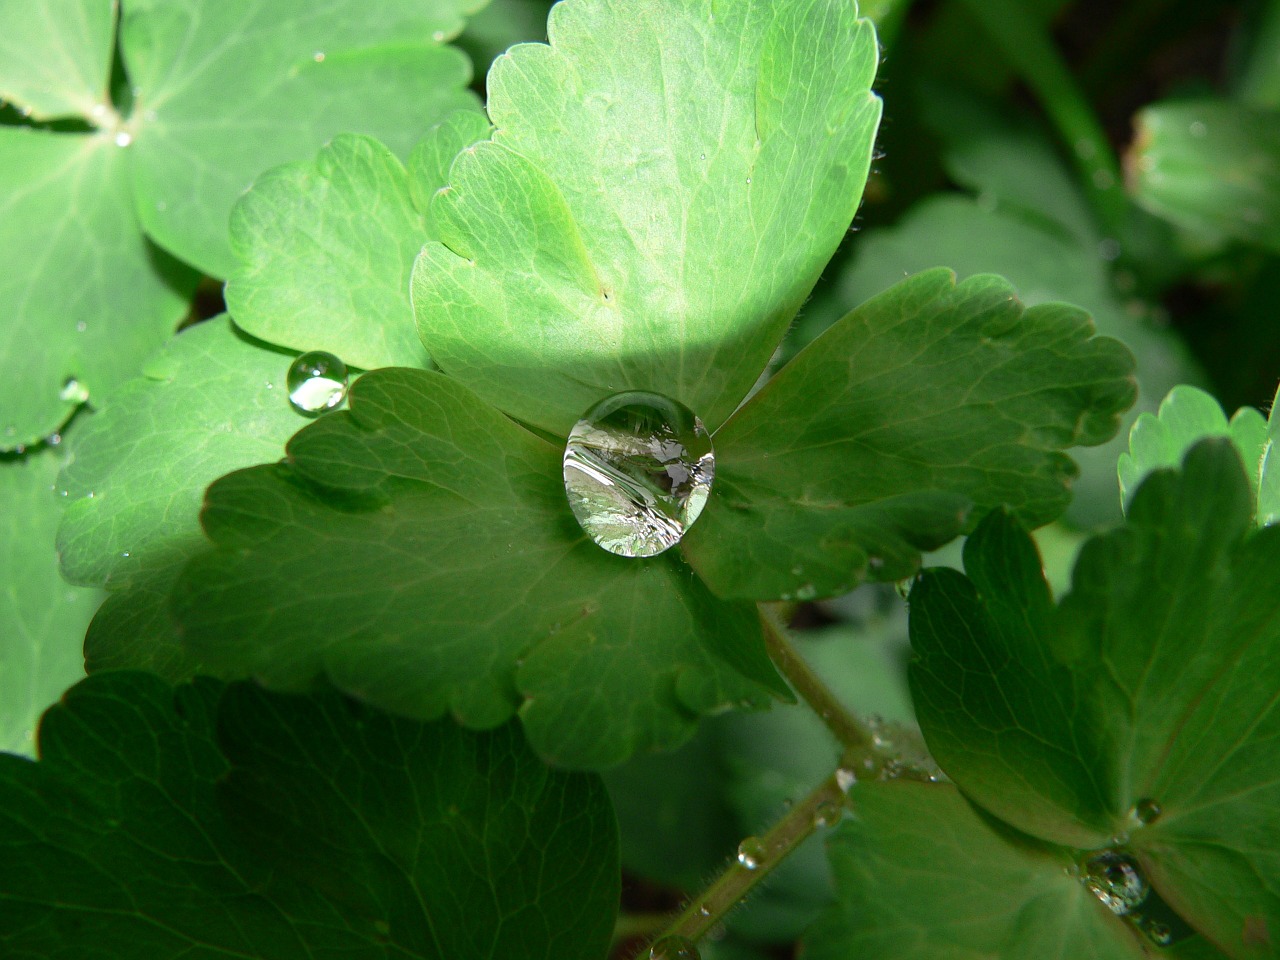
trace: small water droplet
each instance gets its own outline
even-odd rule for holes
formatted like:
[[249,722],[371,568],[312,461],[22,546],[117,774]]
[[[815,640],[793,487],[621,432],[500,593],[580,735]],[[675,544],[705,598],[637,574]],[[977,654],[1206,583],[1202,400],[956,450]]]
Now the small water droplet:
[[706,155],[707,154],[704,153],[700,154],[700,160],[706,161]]
[[115,144],[119,147],[128,147],[132,142],[132,135],[127,131],[121,130],[116,133],[114,140]]
[[323,62],[326,58],[326,54],[322,51],[316,51],[313,55],[314,62],[319,63]]
[[837,784],[842,791],[846,793],[857,783],[857,776],[854,770],[845,767],[841,767],[835,771],[835,779]]
[[85,402],[89,396],[88,390],[74,378],[69,378],[65,383],[59,395],[61,400],[65,402],[77,404]]
[[649,960],[700,960],[700,954],[695,944],[689,939],[678,936],[667,936],[658,941],[651,946],[648,955]]
[[802,601],[809,601],[814,599],[817,595],[817,591],[815,587],[812,583],[806,583],[799,586],[795,592],[795,599]]
[[703,904],[698,911],[699,915],[703,917],[708,917],[711,913],[710,908]]
[[567,497],[576,520],[593,541],[608,552],[627,557],[652,557],[675,545],[701,513],[709,495],[714,475],[714,456],[711,439],[701,421],[683,404],[654,393],[630,392],[614,395],[591,408],[571,431],[563,458],[563,474]]
[[884,558],[879,556],[870,556],[868,559],[868,565],[871,570],[876,571],[883,569],[885,562]]
[[76,325],[76,331],[82,333],[86,331],[87,327],[87,323],[84,321],[79,321]]
[[896,581],[894,585],[896,591],[902,600],[909,601],[909,597],[914,581],[911,577],[900,581]]
[[766,858],[767,852],[764,844],[758,837],[748,837],[739,844],[737,855],[737,862],[748,870],[757,870]]
[[1169,925],[1159,921],[1150,920],[1145,922],[1140,922],[1139,926],[1149,939],[1158,946],[1166,946],[1173,942],[1173,931]]
[[130,556],[130,552],[128,551],[124,551],[120,554],[122,558],[129,558]]
[[1199,138],[1204,138],[1207,134],[1207,127],[1205,123],[1201,121],[1193,121],[1189,126],[1189,132],[1192,137]]
[[1155,822],[1161,815],[1162,809],[1157,802],[1149,798],[1144,798],[1137,802],[1130,813],[1130,819],[1139,825],[1146,826]]
[[1119,258],[1122,252],[1121,246],[1118,240],[1109,237],[1101,240],[1098,245],[1099,257],[1105,261],[1112,262]]
[[296,358],[288,369],[286,381],[290,402],[298,412],[310,415],[317,415],[333,409],[341,404],[346,394],[348,382],[348,371],[343,361],[334,355],[323,351],[311,351]]
[[840,820],[842,813],[842,806],[832,801],[822,801],[815,808],[813,818],[814,827],[824,828],[836,825]]
[[1084,863],[1082,879],[1088,889],[1115,914],[1123,916],[1132,912],[1142,904],[1149,892],[1149,885],[1135,860],[1129,855],[1109,850],[1095,854]]
[[446,35],[444,31],[438,31],[433,32],[433,40],[436,42],[442,42],[446,39]]

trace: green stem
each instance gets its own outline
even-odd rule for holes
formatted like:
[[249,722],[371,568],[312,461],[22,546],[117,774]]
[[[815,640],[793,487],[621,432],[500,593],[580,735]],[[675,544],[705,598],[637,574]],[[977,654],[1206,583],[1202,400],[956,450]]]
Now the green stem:
[[1122,187],[1119,161],[1090,105],[1045,29],[1027,13],[1021,0],[959,0],[997,42],[1008,60],[1035,94],[1066,145],[1082,177],[1088,195],[1104,229],[1110,236],[1123,241],[1127,229],[1129,206]]
[[617,918],[613,935],[613,941],[615,945],[625,941],[637,938],[651,936],[662,929],[669,921],[670,913],[620,913]]
[[743,840],[742,854],[666,928],[655,942],[670,937],[681,937],[695,942],[702,938],[736,906],[789,854],[820,826],[834,823],[847,800],[837,774],[833,774],[796,805],[762,837]]
[[761,603],[759,609],[767,649],[774,664],[799,695],[813,709],[847,752],[865,753],[875,748],[876,733],[870,726],[848,711],[821,679],[802,658],[788,639],[786,630],[774,610]]

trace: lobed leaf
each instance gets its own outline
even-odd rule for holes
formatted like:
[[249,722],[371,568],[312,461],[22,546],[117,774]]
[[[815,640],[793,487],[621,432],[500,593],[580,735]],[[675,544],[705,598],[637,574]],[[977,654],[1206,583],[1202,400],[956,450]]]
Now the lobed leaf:
[[275,687],[300,689],[322,673],[345,691],[393,711],[428,719],[449,711],[467,726],[490,728],[518,711],[540,753],[562,764],[603,767],[619,762],[638,750],[675,745],[691,735],[698,715],[786,690],[768,662],[753,608],[714,599],[674,554],[641,561],[607,554],[586,538],[567,507],[561,473],[561,452],[508,420],[450,378],[425,371],[390,369],[369,373],[353,387],[351,411],[327,415],[291,440],[287,465],[254,468],[227,476],[209,488],[202,522],[219,549],[190,563],[174,593],[184,640],[198,658],[223,673],[254,676]]
[[870,87],[879,53],[872,27],[848,0],[770,0],[730,4],[702,0],[570,0],[552,9],[548,45],[520,44],[496,61],[487,80],[494,139],[464,151],[430,210],[439,238],[422,250],[413,278],[413,300],[423,340],[440,366],[491,404],[546,431],[565,437],[584,411],[605,396],[625,390],[653,390],[684,402],[714,430],[749,390],[848,227],[862,193],[881,107]]
[[41,724],[39,764],[0,755],[0,946],[8,957],[185,958],[236,957],[287,960],[339,955],[349,958],[602,958],[607,951],[618,894],[616,832],[603,786],[591,775],[550,771],[536,760],[513,727],[480,734],[388,717],[325,692],[308,698],[268,695],[249,685],[227,686],[207,679],[173,689],[151,675],[125,672],[97,675],[76,686]]
[[0,99],[17,103],[24,114],[39,120],[75,115],[87,117],[105,113],[109,106],[105,96],[110,69],[115,11],[115,0],[0,0],[0,92]]
[[808,599],[844,593],[862,578],[901,579],[915,572],[921,551],[936,548],[964,531],[970,504],[982,511],[1006,503],[1034,526],[1050,521],[1065,509],[1076,467],[1062,449],[1107,441],[1133,398],[1132,357],[1120,343],[1095,336],[1087,314],[1061,303],[1024,309],[1000,278],[977,276],[957,286],[950,271],[935,269],[905,281],[849,314],[788,364],[716,434],[717,486],[704,514],[684,540],[688,559],[717,594],[729,597]]

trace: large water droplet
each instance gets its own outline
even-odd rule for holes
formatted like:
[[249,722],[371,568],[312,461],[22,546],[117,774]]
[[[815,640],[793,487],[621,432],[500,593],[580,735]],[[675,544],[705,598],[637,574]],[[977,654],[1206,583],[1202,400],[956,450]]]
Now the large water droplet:
[[615,395],[592,407],[570,432],[563,459],[564,480],[569,503],[579,524],[595,543],[613,554],[630,557],[652,557],[677,544],[705,507],[714,475],[714,456],[710,436],[698,418],[684,405],[655,393],[629,392]]
[[758,837],[748,837],[741,842],[738,848],[737,857],[738,863],[748,870],[754,870],[760,867],[768,852],[763,842]]
[[695,944],[689,939],[679,936],[667,936],[654,943],[650,949],[648,956],[649,960],[700,960],[700,954]]
[[1082,879],[1086,886],[1099,900],[1116,914],[1121,916],[1131,913],[1141,905],[1149,893],[1149,885],[1135,860],[1126,854],[1113,851],[1103,851],[1092,856],[1084,863]]
[[317,415],[333,409],[341,404],[346,394],[348,382],[348,371],[343,361],[334,355],[323,351],[314,351],[303,354],[294,360],[287,372],[286,384],[291,404],[300,412],[310,415]]

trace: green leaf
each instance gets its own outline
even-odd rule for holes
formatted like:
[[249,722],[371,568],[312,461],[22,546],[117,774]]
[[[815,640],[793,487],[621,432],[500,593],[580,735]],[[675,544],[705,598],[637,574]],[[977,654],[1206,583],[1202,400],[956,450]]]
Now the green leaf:
[[841,960],[863,956],[891,960],[1060,960],[1089,957],[1093,960],[1136,960],[1146,955],[1135,936],[1067,870],[1072,864],[1068,852],[1034,842],[983,817],[952,785],[901,782],[860,784],[850,793],[856,816],[846,817],[827,847],[836,880],[837,902],[805,936],[805,960]]
[[122,605],[123,621],[111,629],[96,624],[87,651],[91,666],[145,667],[175,678],[191,673],[193,666],[174,640],[164,608],[165,594],[178,567],[205,545],[197,517],[205,487],[217,477],[244,466],[280,458],[286,440],[308,421],[290,406],[284,380],[291,357],[254,344],[222,316],[183,331],[146,365],[144,376],[126,384],[74,435],[74,457],[58,480],[71,501],[57,533],[63,572],[73,582],[125,591],[126,600],[114,600],[104,615]]
[[[976,199],[951,195],[933,196],[914,206],[896,226],[870,231],[859,239],[856,260],[838,279],[825,311],[827,324],[900,281],[904,274],[915,274],[945,263],[962,278],[990,272],[1005,277],[1028,307],[1062,300],[1087,309],[1101,334],[1123,341],[1137,357],[1138,401],[1122,422],[1121,433],[1109,444],[1075,451],[1082,471],[1066,519],[1088,528],[1121,519],[1115,492],[1115,460],[1124,450],[1128,427],[1142,410],[1154,410],[1160,399],[1178,383],[1195,381],[1203,375],[1177,335],[1156,328],[1129,313],[1140,301],[1124,302],[1112,289],[1107,267],[1097,246],[1072,237],[1072,223],[1049,219],[1048,205],[1041,206],[1031,218],[1019,196],[1006,184],[1001,195],[1005,202],[994,211]],[[821,327],[823,317],[812,317]]]
[[[0,364],[14,373],[0,381],[0,449],[31,444],[57,431],[86,393],[95,400],[137,373],[139,361],[159,347],[184,315],[196,277],[153,248],[138,230],[126,178],[128,156],[105,134],[58,134],[24,128],[0,127],[0,169],[5,170],[5,186],[0,195],[0,249],[6,252],[0,282]],[[63,392],[71,378],[80,388]]]
[[[1226,439],[1209,439],[1190,449],[1181,473],[1161,469],[1148,477],[1132,501],[1126,526],[1084,545],[1069,593],[1055,610],[1049,603],[1034,549],[1025,533],[998,513],[983,523],[965,548],[969,581],[950,571],[928,572],[912,592],[913,693],[923,732],[936,759],[968,796],[1010,823],[1039,837],[1085,847],[1128,842],[1159,893],[1183,918],[1233,958],[1269,956],[1263,939],[1280,926],[1280,837],[1274,829],[1274,812],[1280,804],[1280,608],[1274,600],[1280,588],[1280,528],[1253,532],[1250,489],[1234,445]],[[1146,827],[1133,817],[1139,801],[1153,801],[1162,812]]]
[[1212,241],[1232,238],[1280,252],[1280,110],[1215,100],[1161,102],[1145,109],[1137,117],[1138,138],[1131,161],[1134,198],[1144,207],[1178,225]]
[[1280,108],[1280,3],[1272,0],[1255,13],[1255,20],[1242,25],[1242,35],[1250,49],[1236,86],[1236,92],[1239,98],[1249,102],[1265,106]]
[[0,596],[0,751],[28,753],[34,749],[34,725],[43,710],[84,674],[82,643],[86,626],[101,598],[98,591],[71,587],[61,578],[52,539],[64,505],[52,490],[61,461],[57,449],[42,449],[21,457],[0,457]]
[[585,410],[603,397],[626,389],[653,390],[686,403],[713,430],[731,413],[751,387],[848,227],[863,191],[881,102],[869,91],[879,53],[873,29],[849,0],[783,0],[730,4],[699,0],[570,0],[552,9],[549,45],[519,45],[496,62],[488,78],[489,114],[498,132],[493,140],[463,152],[430,209],[441,242],[426,245],[413,274],[413,299],[422,336],[439,365],[502,410],[563,437]]
[[42,721],[39,764],[0,756],[0,947],[11,957],[177,960],[196,956],[300,960],[321,956],[430,958],[495,957],[597,960],[606,954],[618,894],[615,830],[605,791],[595,776],[551,771],[537,762],[513,727],[482,734],[387,717],[327,693],[309,698],[273,696],[248,685],[227,687],[206,679],[174,689],[146,673],[96,675],[76,687]]
[[0,0],[0,98],[15,102],[23,112],[39,120],[78,114],[84,117],[105,113],[109,106],[105,98],[112,50],[115,7],[113,0]]
[[1209,437],[1228,437],[1233,441],[1243,462],[1248,466],[1247,474],[1256,497],[1259,480],[1260,463],[1267,438],[1267,422],[1259,411],[1251,407],[1242,408],[1228,421],[1220,405],[1210,394],[1192,386],[1180,385],[1172,390],[1161,403],[1158,414],[1144,413],[1138,418],[1129,434],[1129,452],[1121,455],[1118,464],[1122,504],[1126,504],[1143,479],[1153,470],[1178,466],[1188,450],[1200,440]]
[[234,202],[264,169],[310,156],[329,138],[344,132],[374,135],[402,157],[431,125],[455,109],[475,106],[474,96],[464,89],[471,75],[466,57],[442,43],[459,32],[464,15],[484,4],[475,0],[394,0],[371,9],[357,0],[338,0],[319,11],[308,0],[281,0],[249,8],[208,0],[175,5],[164,0],[136,0],[126,5],[120,41],[131,84],[136,88],[131,150],[138,213],[148,234],[166,248],[213,276],[227,277],[236,265],[227,237],[227,220]]
[[518,710],[538,751],[558,763],[602,767],[619,762],[638,750],[676,745],[692,734],[698,714],[762,700],[765,688],[787,694],[768,661],[753,607],[715,600],[673,552],[648,561],[612,556],[587,539],[569,512],[562,481],[561,452],[490,408],[454,380],[432,372],[390,368],[368,374],[353,387],[351,411],[327,415],[290,441],[288,464],[243,470],[212,485],[202,521],[219,549],[189,565],[174,595],[185,640],[197,657],[228,674],[252,675],[273,686],[299,688],[323,673],[345,691],[393,711],[430,719],[448,710],[467,726],[492,727]]
[[950,271],[936,269],[904,282],[850,313],[781,370],[715,437],[717,466],[714,496],[685,539],[685,554],[720,596],[758,598],[832,596],[850,589],[861,578],[902,579],[917,569],[920,551],[936,548],[963,531],[969,504],[984,510],[1007,503],[1032,525],[1044,524],[1064,511],[1076,469],[1063,448],[1102,443],[1113,435],[1121,412],[1133,401],[1132,357],[1119,342],[1095,337],[1086,313],[1060,303],[1024,309],[1007,283],[997,277],[975,277],[957,286]]
[[1258,489],[1257,522],[1260,527],[1280,522],[1280,413],[1276,412],[1280,404],[1280,389],[1278,389],[1276,397],[1272,404],[1268,419],[1267,432],[1259,464]]
[[323,349],[340,356],[350,365],[363,368],[397,365],[424,366],[428,362],[409,302],[409,278],[415,258],[430,234],[423,213],[431,195],[444,184],[451,161],[463,147],[488,136],[489,124],[482,114],[463,110],[435,128],[411,156],[409,172],[388,148],[368,137],[340,136],[322,149],[314,161],[284,166],[266,173],[239,201],[232,212],[231,239],[240,262],[226,286],[227,305],[240,327],[258,338],[300,350]]

